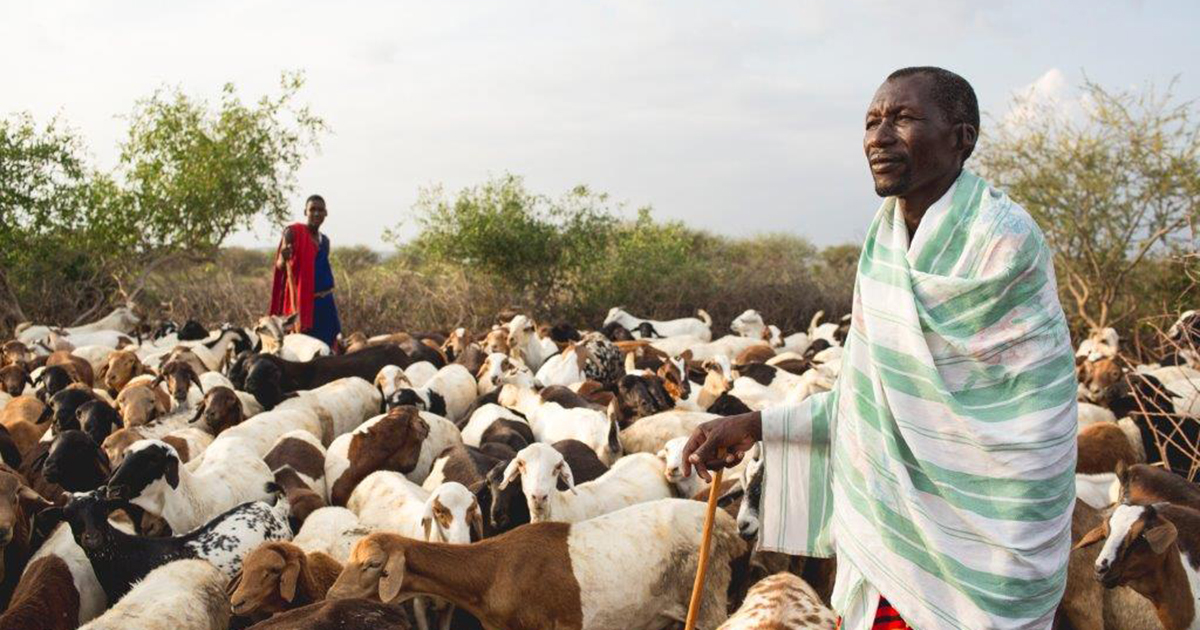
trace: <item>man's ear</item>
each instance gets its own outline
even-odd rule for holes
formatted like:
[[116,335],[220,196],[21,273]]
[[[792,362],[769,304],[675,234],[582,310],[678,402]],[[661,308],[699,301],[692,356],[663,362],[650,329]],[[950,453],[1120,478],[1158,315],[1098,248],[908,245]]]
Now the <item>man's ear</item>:
[[965,162],[973,152],[978,139],[978,129],[974,126],[968,123],[959,123],[958,127],[956,131],[957,142],[961,151],[962,161]]

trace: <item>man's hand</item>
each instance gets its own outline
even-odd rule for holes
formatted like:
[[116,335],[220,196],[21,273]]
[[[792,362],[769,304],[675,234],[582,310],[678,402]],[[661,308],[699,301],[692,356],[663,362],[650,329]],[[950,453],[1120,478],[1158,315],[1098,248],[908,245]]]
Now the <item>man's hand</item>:
[[[736,465],[761,437],[761,415],[758,411],[745,414],[713,420],[698,426],[683,449],[683,471],[685,476],[690,476],[693,466],[699,477],[711,483],[711,477],[708,471]],[[724,458],[719,456],[719,452],[725,452]]]
[[283,268],[286,263],[290,261],[293,251],[293,240],[291,230],[286,230],[282,238],[280,251],[275,264],[276,268]]

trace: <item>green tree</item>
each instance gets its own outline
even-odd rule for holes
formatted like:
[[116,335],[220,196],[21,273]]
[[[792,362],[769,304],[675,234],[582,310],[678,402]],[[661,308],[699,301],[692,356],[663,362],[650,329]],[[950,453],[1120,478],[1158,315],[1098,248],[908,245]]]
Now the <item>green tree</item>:
[[1170,89],[1163,92],[1150,87],[1140,91],[1109,90],[1089,81],[1082,85],[1083,114],[1077,118],[1066,114],[1056,103],[1032,100],[1029,94],[1015,99],[1022,116],[1001,122],[984,140],[977,157],[983,173],[1025,207],[1035,217],[1056,253],[1056,268],[1064,304],[1077,329],[1110,326],[1136,317],[1144,305],[1141,284],[1132,281],[1147,259],[1194,251],[1196,236],[1192,228],[1200,210],[1200,134],[1194,102],[1176,102]]

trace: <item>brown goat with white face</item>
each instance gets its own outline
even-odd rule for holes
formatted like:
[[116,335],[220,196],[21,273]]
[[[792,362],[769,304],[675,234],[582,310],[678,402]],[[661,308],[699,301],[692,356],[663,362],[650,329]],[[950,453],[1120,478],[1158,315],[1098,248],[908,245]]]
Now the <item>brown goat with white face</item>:
[[1074,548],[1081,548],[1104,540],[1104,545],[1095,563],[1095,576],[1106,588],[1127,585],[1151,601],[1165,630],[1193,630],[1199,621],[1197,608],[1200,592],[1200,511],[1167,503],[1158,503],[1151,505],[1120,504],[1101,525],[1086,534]]
[[324,600],[327,592],[342,570],[341,564],[327,554],[317,551],[306,554],[301,548],[289,542],[267,542],[250,552],[245,558],[241,572],[235,576],[228,589],[230,603],[234,614],[260,620],[281,612]]
[[344,506],[358,483],[373,471],[388,470],[403,473],[411,472],[416,466],[420,456],[422,444],[429,434],[430,427],[413,406],[402,406],[391,409],[385,416],[362,432],[354,432],[348,450],[349,468],[335,480],[327,479],[327,483],[334,483],[330,489],[330,501],[333,505]]
[[118,350],[110,354],[106,363],[99,371],[98,377],[106,390],[112,395],[117,396],[133,378],[149,372],[135,353],[127,350]]
[[202,421],[205,429],[214,436],[245,421],[245,414],[240,400],[232,388],[217,386],[209,390],[198,407],[192,422]]

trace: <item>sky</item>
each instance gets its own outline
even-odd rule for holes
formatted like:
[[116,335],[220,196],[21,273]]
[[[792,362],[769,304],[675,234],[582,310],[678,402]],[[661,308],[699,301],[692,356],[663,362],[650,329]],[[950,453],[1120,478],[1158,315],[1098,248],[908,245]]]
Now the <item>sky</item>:
[[[298,174],[296,218],[308,193],[324,194],[331,213],[324,229],[336,245],[360,244],[383,250],[385,228],[415,234],[412,206],[422,188],[440,185],[450,192],[504,173],[520,174],[533,191],[556,196],[582,183],[627,204],[627,213],[649,204],[657,217],[736,237],[779,231],[801,234],[822,245],[859,241],[878,205],[861,148],[863,115],[873,92],[890,71],[908,65],[940,65],[970,80],[985,114],[982,135],[1009,115],[1013,95],[1027,91],[1069,105],[1083,76],[1108,87],[1131,88],[1178,79],[1176,95],[1189,100],[1200,96],[1200,41],[1193,30],[1200,21],[1200,2],[1109,1],[819,0],[746,2],[621,0],[387,2],[372,0],[343,3],[265,0],[169,2],[95,0],[30,2],[0,1],[0,34],[7,50],[0,57],[0,115],[26,111],[42,122],[57,116],[84,136],[96,165],[112,167],[134,102],[164,85],[215,100],[223,83],[233,82],[247,101],[277,90],[282,71],[302,71],[308,80],[300,98],[332,128]],[[265,225],[233,237],[232,244],[267,246],[276,238]]]

